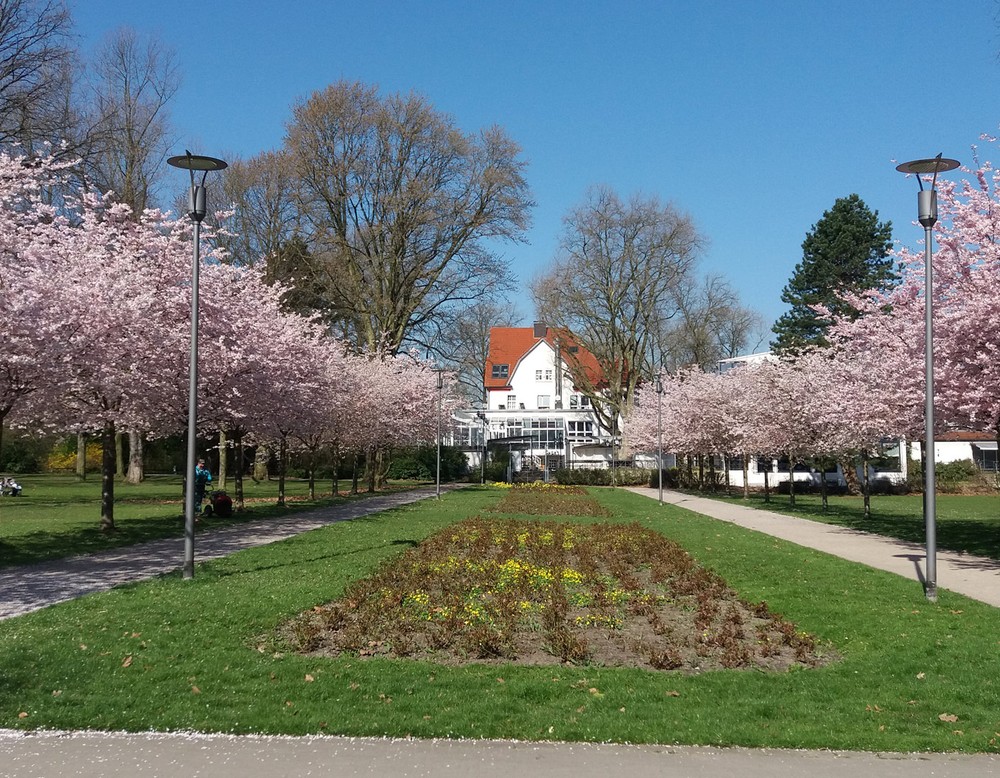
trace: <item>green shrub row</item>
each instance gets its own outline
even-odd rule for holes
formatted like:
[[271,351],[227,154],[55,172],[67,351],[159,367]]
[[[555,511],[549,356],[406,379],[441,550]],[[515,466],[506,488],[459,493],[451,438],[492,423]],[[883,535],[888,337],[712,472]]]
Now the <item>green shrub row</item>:
[[577,469],[563,468],[555,471],[555,479],[558,484],[567,485],[608,486],[613,484],[622,486],[647,485],[655,478],[655,472],[645,468],[623,467],[616,467],[613,471],[609,469]]

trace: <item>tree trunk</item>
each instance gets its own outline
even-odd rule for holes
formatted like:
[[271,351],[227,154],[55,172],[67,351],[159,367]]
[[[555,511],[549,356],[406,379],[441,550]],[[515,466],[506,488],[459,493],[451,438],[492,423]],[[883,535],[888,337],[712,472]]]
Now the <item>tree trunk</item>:
[[236,463],[234,479],[235,485],[235,499],[234,499],[236,510],[241,511],[245,510],[243,482],[244,460],[243,438],[241,430],[234,433],[236,445],[235,448],[235,455]]
[[102,489],[100,527],[101,531],[106,533],[115,531],[114,516],[114,487],[116,472],[115,441],[115,427],[114,422],[105,422],[102,432]]
[[339,473],[340,457],[338,452],[334,450],[332,460],[332,496],[335,497],[339,496]]
[[279,446],[278,477],[278,496],[277,505],[282,506],[286,506],[285,493],[285,486],[287,455],[287,439],[285,435],[282,435]]
[[308,471],[308,496],[310,500],[316,500],[315,475],[315,467],[313,464]]
[[351,487],[350,494],[354,495],[358,495],[359,475],[359,456],[355,453],[353,457],[352,485]]
[[827,481],[825,475],[826,467],[826,463],[822,462],[819,463],[820,473],[820,482],[822,506],[824,512],[828,510],[828,496]]
[[795,465],[793,456],[790,453],[788,457],[789,461],[789,486],[790,506],[794,507],[796,503],[794,469]]
[[742,458],[743,489],[743,499],[749,499],[749,455],[743,453]]
[[870,490],[869,461],[868,452],[864,451],[862,454],[863,480],[863,492],[864,514],[865,521],[871,518],[870,507]]
[[848,494],[854,495],[859,493],[860,489],[856,471],[854,465],[853,460],[849,459],[844,459],[839,462],[845,481]]
[[366,470],[365,474],[367,483],[367,489],[368,493],[374,493],[375,491],[377,472],[377,455],[375,450],[369,450],[366,457]]
[[259,445],[256,450],[253,468],[253,480],[258,482],[268,480],[269,476],[269,468],[270,450],[264,445]]
[[228,478],[229,443],[226,431],[220,429],[218,446],[219,456],[218,479],[218,489],[226,491]]
[[124,436],[122,432],[116,432],[115,439],[115,447],[116,467],[117,477],[121,479],[125,479],[127,471],[124,449],[124,444],[123,440]]
[[77,435],[76,475],[79,480],[86,480],[86,436],[84,432],[80,431]]
[[128,463],[127,482],[131,484],[140,484],[144,479],[144,439],[142,433],[138,431],[129,431],[129,452]]
[[[766,504],[770,502],[769,474],[769,467],[764,470],[764,500]],[[768,460],[768,467],[770,464],[770,460]]]

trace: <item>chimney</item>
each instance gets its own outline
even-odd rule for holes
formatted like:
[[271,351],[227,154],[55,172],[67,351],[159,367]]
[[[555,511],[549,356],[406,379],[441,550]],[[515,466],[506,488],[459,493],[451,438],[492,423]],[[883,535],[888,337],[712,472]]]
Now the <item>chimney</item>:
[[544,321],[535,321],[533,326],[534,330],[533,334],[536,339],[541,339],[546,337],[547,331],[547,327]]

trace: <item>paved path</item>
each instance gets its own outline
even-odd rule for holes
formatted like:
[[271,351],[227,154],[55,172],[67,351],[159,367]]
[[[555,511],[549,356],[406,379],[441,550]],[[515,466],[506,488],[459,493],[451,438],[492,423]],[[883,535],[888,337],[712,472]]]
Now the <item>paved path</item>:
[[[0,570],[0,619],[24,614],[46,606],[123,584],[154,577],[181,568],[184,556],[184,537],[178,537],[86,555]],[[435,486],[374,496],[295,514],[285,518],[270,518],[235,524],[195,535],[196,576],[198,562],[228,555],[242,549],[274,542],[328,524],[360,517],[435,496]]]
[[[923,569],[926,556],[925,546],[728,502],[664,490],[664,502],[777,537],[875,568],[895,573],[923,584]],[[975,556],[939,550],[937,554],[937,588],[947,589],[1000,608],[1000,561]],[[631,486],[629,490],[658,500],[658,489]]]
[[892,778],[986,778],[1000,775],[1000,759],[989,755],[907,754],[730,748],[456,740],[415,740],[327,737],[296,738],[75,732],[23,734],[0,730],[0,778],[144,778],[158,776],[229,778],[298,778],[308,776],[366,777],[429,776],[436,778],[619,778],[802,778],[832,778],[836,776]]
[[[544,776],[548,778],[602,778],[627,774],[628,778],[704,778],[729,775],[744,778],[826,778],[876,775],[880,778],[980,778],[1000,775],[1000,757],[992,755],[910,754],[698,747],[456,740],[409,740],[331,737],[242,737],[185,733],[25,732],[0,730],[0,778],[138,778],[171,776],[225,778],[325,776],[433,776],[437,778],[499,778]],[[88,593],[178,569],[183,556],[183,539],[173,539],[103,553],[0,571],[0,618],[7,618]],[[924,552],[922,547],[766,511],[665,491],[664,501],[919,581]],[[196,537],[196,561],[223,556],[246,547],[268,543],[333,522],[346,520],[433,496],[432,488],[371,498],[281,519],[241,524]],[[964,555],[938,554],[939,585],[1000,607],[1000,564]],[[656,499],[658,490],[637,488],[632,490]]]

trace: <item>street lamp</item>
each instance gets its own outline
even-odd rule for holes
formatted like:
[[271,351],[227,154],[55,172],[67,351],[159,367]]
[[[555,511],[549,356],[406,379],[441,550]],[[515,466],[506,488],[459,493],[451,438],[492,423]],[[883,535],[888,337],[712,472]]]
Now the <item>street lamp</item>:
[[481,458],[481,483],[485,485],[485,464],[487,453],[487,428],[488,422],[487,417],[484,411],[478,411],[477,416],[483,424],[482,435]]
[[[194,574],[195,475],[196,451],[198,356],[198,298],[200,255],[200,226],[207,213],[205,180],[208,172],[222,170],[227,167],[227,162],[212,157],[192,155],[188,150],[185,155],[170,157],[167,161],[170,166],[189,170],[191,183],[189,195],[189,215],[194,225],[191,295],[191,327],[189,381],[188,425],[185,509],[185,539],[183,579],[192,579]],[[202,171],[201,184],[195,184],[195,171]]]
[[[934,425],[933,340],[933,314],[932,229],[937,220],[937,199],[935,187],[938,173],[956,169],[960,164],[957,160],[943,158],[940,153],[936,158],[915,160],[898,165],[896,169],[900,172],[916,175],[918,182],[918,220],[925,230],[925,381],[924,506],[926,549],[925,580],[925,593],[928,601],[937,602],[936,549],[935,452]],[[930,189],[924,190],[921,175],[933,174]]]
[[661,377],[658,373],[656,381],[657,405],[657,427],[658,455],[657,459],[658,465],[658,490],[659,504],[663,505],[663,487],[662,483],[663,473],[662,429],[662,404],[663,386]]
[[442,369],[436,370],[437,382],[437,393],[438,397],[437,420],[437,453],[436,476],[436,497],[440,500],[441,492],[441,446],[442,442],[441,425],[442,404],[443,376]]

